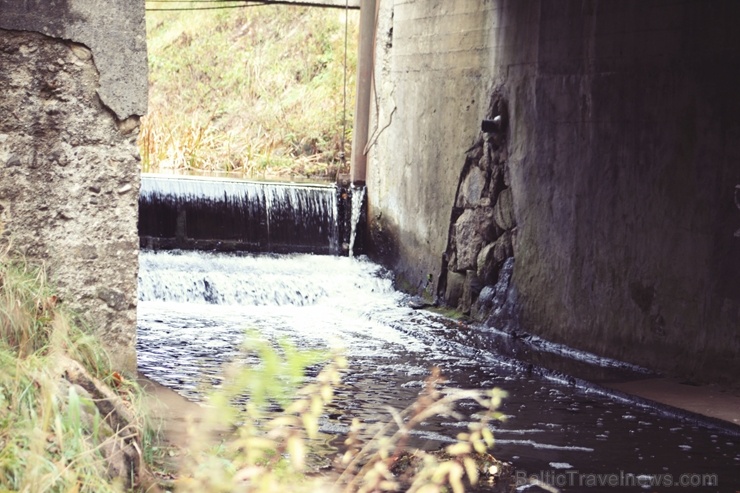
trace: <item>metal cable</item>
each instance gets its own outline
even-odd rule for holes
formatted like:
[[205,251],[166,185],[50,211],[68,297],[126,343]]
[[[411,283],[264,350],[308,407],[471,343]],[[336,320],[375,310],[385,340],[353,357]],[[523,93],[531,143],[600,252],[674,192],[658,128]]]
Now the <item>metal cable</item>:
[[345,0],[345,28],[344,45],[343,88],[343,122],[341,148],[341,157],[343,168],[346,164],[346,138],[347,116],[347,63],[348,41],[348,22],[349,0]]
[[360,7],[350,7],[347,0],[345,6],[332,4],[327,4],[318,2],[283,0],[244,0],[244,3],[238,4],[233,4],[236,0],[147,0],[147,4],[172,3],[187,3],[191,4],[216,3],[229,3],[232,5],[214,6],[200,6],[153,8],[149,7],[144,10],[149,11],[190,11],[213,10],[250,7],[268,5],[280,5],[306,7],[333,8],[358,9]]

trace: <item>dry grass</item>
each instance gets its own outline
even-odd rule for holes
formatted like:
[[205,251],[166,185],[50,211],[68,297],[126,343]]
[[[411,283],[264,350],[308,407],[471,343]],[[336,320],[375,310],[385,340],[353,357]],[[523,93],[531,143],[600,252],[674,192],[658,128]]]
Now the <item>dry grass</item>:
[[[431,375],[417,401],[404,410],[390,410],[387,423],[364,424],[355,418],[346,437],[344,451],[333,458],[331,467],[318,474],[308,466],[317,445],[325,450],[319,437],[320,421],[335,398],[334,390],[341,383],[341,373],[348,363],[340,356],[334,356],[313,381],[301,386],[301,376],[306,365],[317,363],[316,355],[302,353],[284,341],[279,351],[257,338],[246,350],[259,356],[260,366],[235,369],[226,380],[227,384],[211,396],[208,408],[211,413],[205,429],[227,428],[235,430],[215,449],[201,429],[193,428],[192,449],[188,451],[184,469],[175,483],[177,492],[199,492],[204,491],[269,493],[289,491],[296,492],[376,493],[398,491],[421,493],[463,493],[467,486],[499,476],[504,465],[487,453],[493,443],[490,422],[504,417],[496,410],[505,394],[499,390],[464,390],[443,388],[444,379],[436,371]],[[470,423],[467,430],[454,436],[454,443],[442,451],[432,452],[410,449],[408,439],[418,427],[435,415],[463,419],[457,408],[464,401],[477,403],[476,421]]]
[[348,35],[346,131],[343,148],[344,114],[344,73],[345,13],[341,11],[283,6],[265,6],[216,12],[148,13],[148,44],[150,63],[150,111],[143,121],[139,140],[144,171],[193,170],[232,172],[250,176],[273,175],[332,176],[345,168],[343,152],[349,155],[353,114],[357,39],[357,12],[349,12]]
[[78,374],[96,381],[99,377],[110,382],[118,377],[119,391],[133,397],[136,389],[123,384],[120,376],[111,370],[106,353],[93,336],[80,329],[76,317],[64,309],[47,280],[45,271],[5,252],[0,252],[0,491],[45,492],[113,492],[122,490],[122,481],[108,478],[108,464],[103,449],[125,434],[138,434],[144,418],[135,412],[136,407],[130,400],[126,414],[135,418],[126,429],[113,429],[104,423],[111,417],[102,415],[87,390],[72,382],[67,375],[70,368],[76,368]]

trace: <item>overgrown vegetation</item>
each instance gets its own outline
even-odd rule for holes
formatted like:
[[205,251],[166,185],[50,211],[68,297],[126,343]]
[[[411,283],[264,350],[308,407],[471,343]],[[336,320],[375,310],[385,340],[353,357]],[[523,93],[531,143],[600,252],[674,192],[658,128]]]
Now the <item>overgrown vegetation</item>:
[[[203,426],[191,426],[191,448],[177,452],[182,459],[174,481],[163,481],[164,488],[184,492],[338,492],[353,493],[403,491],[422,493],[461,492],[485,479],[491,487],[508,466],[487,454],[494,441],[489,424],[502,416],[496,411],[504,393],[498,390],[462,390],[445,388],[442,376],[433,371],[417,401],[405,410],[390,410],[387,422],[368,425],[354,419],[341,449],[328,453],[319,438],[320,425],[326,417],[347,363],[341,355],[302,351],[285,341],[274,347],[254,334],[247,335],[246,357],[260,364],[228,368],[224,385],[214,392],[207,406],[210,418]],[[156,439],[144,419],[138,386],[111,370],[107,356],[94,337],[81,330],[78,320],[63,307],[42,271],[4,253],[0,255],[0,491],[71,492],[159,491],[154,477],[169,478],[168,474],[147,474],[152,463],[161,464],[166,445],[152,442]],[[414,430],[435,415],[462,419],[456,408],[463,401],[476,403],[479,408],[467,430],[452,437],[455,443],[440,451],[426,452],[409,448],[408,441]],[[332,464],[319,471],[312,465],[318,456]],[[315,375],[306,381],[305,372]]]
[[[491,486],[503,476],[507,466],[487,454],[494,441],[489,424],[502,416],[496,411],[504,394],[501,390],[472,390],[444,389],[441,374],[433,372],[416,402],[404,411],[390,410],[388,422],[374,425],[364,424],[354,418],[344,444],[330,467],[318,474],[307,466],[318,438],[320,422],[334,398],[334,389],[339,385],[346,360],[336,354],[311,382],[300,386],[304,366],[317,360],[314,354],[307,356],[285,342],[277,351],[263,341],[251,342],[248,351],[256,354],[262,363],[259,367],[237,369],[232,372],[225,387],[214,393],[210,401],[211,419],[205,430],[225,427],[235,431],[214,448],[212,441],[203,440],[203,429],[195,430],[201,445],[191,450],[183,472],[176,484],[176,491],[187,492],[215,491],[220,492],[249,491],[259,492],[336,492],[355,493],[402,491],[421,493],[464,492],[467,485],[476,485],[483,479]],[[426,452],[409,448],[408,441],[413,431],[432,417],[440,415],[462,419],[456,408],[461,401],[475,401],[480,409],[466,431],[456,435],[453,444],[440,451]],[[508,477],[500,486],[502,491],[509,491]]]
[[[125,469],[117,467],[115,455],[123,460],[125,447],[142,449],[139,433],[143,428],[143,419],[132,402],[136,395],[136,388],[110,369],[107,356],[94,337],[81,330],[76,319],[61,306],[42,269],[33,268],[24,261],[12,258],[4,251],[0,256],[0,491],[47,492],[117,492],[137,481]],[[105,412],[100,411],[101,404],[109,406]],[[101,379],[109,382],[110,388],[102,383]]]
[[[147,12],[147,29],[150,72],[149,114],[144,118],[139,139],[143,172],[169,169],[235,172],[250,176],[271,175],[332,176],[343,168],[342,152],[349,153],[353,117],[358,13],[350,10],[346,25],[344,10],[297,7],[281,5],[199,12]],[[347,70],[346,131],[344,124],[345,24],[347,29]]]

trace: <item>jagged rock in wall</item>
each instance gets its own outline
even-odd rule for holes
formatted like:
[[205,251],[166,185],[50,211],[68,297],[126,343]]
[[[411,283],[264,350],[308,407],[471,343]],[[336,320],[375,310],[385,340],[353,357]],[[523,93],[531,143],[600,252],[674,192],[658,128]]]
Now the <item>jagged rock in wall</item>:
[[2,243],[33,260],[42,262],[48,267],[62,302],[81,315],[83,322],[98,334],[109,350],[115,369],[136,371],[135,353],[138,246],[136,226],[139,183],[137,138],[138,116],[129,114],[123,119],[102,102],[98,92],[101,77],[94,54],[84,45],[34,32],[0,29],[0,85],[3,89],[0,107],[0,218]]
[[[480,321],[486,320],[493,307],[489,300],[480,300],[481,296],[487,298],[499,281],[499,272],[507,260],[513,257],[513,239],[516,229],[512,192],[505,180],[507,161],[507,107],[501,91],[497,90],[492,93],[486,119],[498,118],[501,122],[495,132],[481,132],[472,148],[468,150],[459,183],[451,218],[448,246],[445,256],[447,269],[443,274],[439,289],[439,296],[448,304]],[[505,301],[499,301],[498,305],[503,305]],[[508,277],[506,283],[508,292]]]
[[481,249],[477,259],[477,276],[484,284],[488,285],[494,283],[498,280],[498,270],[506,260],[514,255],[512,241],[513,233],[510,231],[505,231],[494,242],[490,243]]

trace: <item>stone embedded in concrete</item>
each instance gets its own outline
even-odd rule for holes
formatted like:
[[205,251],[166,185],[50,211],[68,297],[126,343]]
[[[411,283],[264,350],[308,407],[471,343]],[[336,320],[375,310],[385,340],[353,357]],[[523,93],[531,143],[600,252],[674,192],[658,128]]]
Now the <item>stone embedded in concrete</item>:
[[486,181],[486,175],[485,171],[477,167],[471,167],[462,182],[457,197],[455,206],[461,208],[472,208],[479,204],[482,197]]
[[478,296],[483,287],[480,280],[477,275],[476,271],[471,269],[465,272],[465,280],[463,286],[463,291],[461,299],[459,303],[460,310],[465,314],[470,314],[472,305],[478,298]]
[[484,159],[486,153],[486,149],[485,142],[480,138],[478,138],[474,146],[466,153],[467,159],[471,164],[476,164],[480,163],[482,159]]
[[455,231],[456,262],[452,269],[456,271],[464,271],[476,267],[477,256],[484,241],[480,231],[480,221],[474,209],[466,209],[458,219],[454,227]]
[[484,280],[488,279],[491,275],[493,270],[493,256],[495,243],[490,243],[484,246],[479,252],[476,263],[478,277]]
[[[466,314],[470,311],[472,317],[485,317],[479,314],[477,296],[482,284],[497,282],[499,268],[505,259],[513,254],[512,235],[497,225],[495,220],[496,210],[492,205],[499,201],[502,188],[502,172],[506,157],[505,146],[506,139],[500,131],[493,134],[480,135],[474,147],[468,151],[457,194],[456,205],[451,218],[455,225],[450,230],[447,250],[444,256],[449,260],[447,264],[450,271],[467,271],[462,299],[459,303],[445,298],[448,303],[461,306]],[[500,91],[495,90],[489,98],[488,116],[506,113],[506,103]],[[471,204],[470,196],[481,196],[475,203]],[[469,262],[472,254],[476,256],[472,266]],[[472,165],[477,158],[477,166]]]
[[498,238],[494,244],[493,259],[496,265],[501,265],[505,260],[514,255],[513,240],[514,234],[510,231],[506,231]]
[[485,246],[481,250],[477,259],[477,274],[480,280],[485,283],[496,283],[498,276],[498,271],[506,259],[513,256],[512,235],[510,232],[504,232],[496,241]]
[[486,191],[484,193],[495,201],[503,189],[504,190],[507,186],[504,182],[505,167],[501,164],[492,166],[490,179],[487,185]]
[[451,271],[448,271],[446,279],[446,283],[445,300],[447,304],[453,307],[458,307],[459,303],[462,298],[463,294],[466,276],[463,274]]
[[514,212],[514,206],[512,197],[511,188],[502,190],[494,207],[494,218],[497,226],[504,230],[511,230],[516,224]]
[[16,166],[20,166],[22,165],[21,161],[19,157],[15,155],[10,155],[7,160],[6,162],[6,166],[11,167]]
[[[477,221],[477,230],[483,241],[485,243],[492,241],[498,237],[499,231],[496,226],[495,219],[495,212],[493,207],[486,205],[481,205],[475,209]],[[488,200],[486,203],[490,203]]]
[[494,297],[496,293],[494,285],[485,285],[482,289],[477,299],[471,307],[470,317],[477,321],[483,321],[487,319],[493,306]]
[[124,293],[121,292],[114,289],[100,288],[96,293],[97,297],[105,302],[112,310],[121,311],[128,307],[128,301]]

